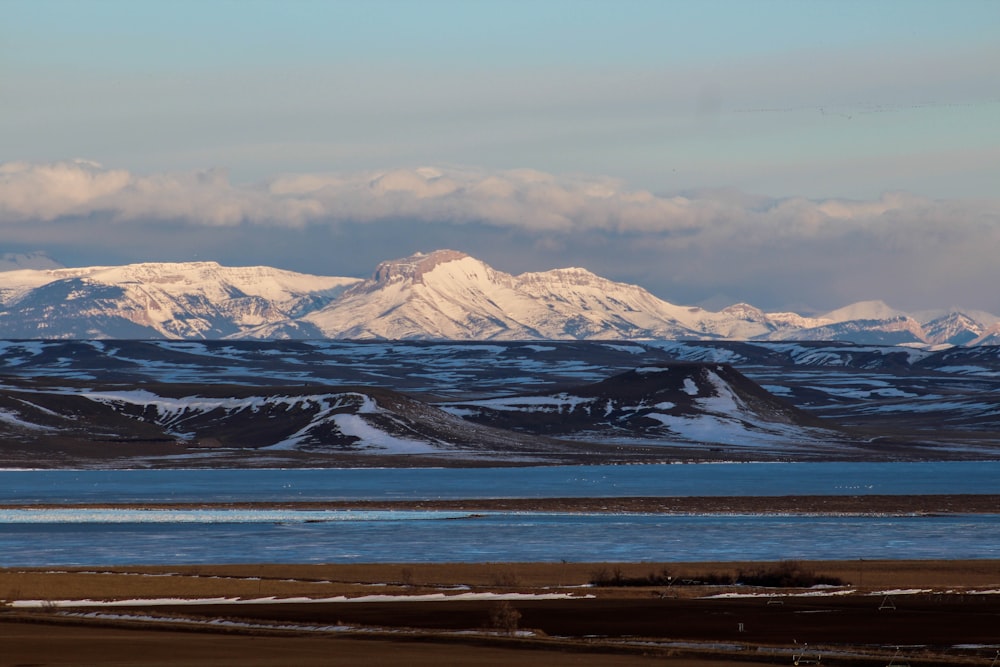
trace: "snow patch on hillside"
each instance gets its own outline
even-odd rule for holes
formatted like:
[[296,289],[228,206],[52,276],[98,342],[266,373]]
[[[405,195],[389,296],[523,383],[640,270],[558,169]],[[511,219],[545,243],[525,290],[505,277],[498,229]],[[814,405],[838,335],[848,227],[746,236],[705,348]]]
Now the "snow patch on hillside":
[[364,447],[379,450],[379,454],[427,454],[440,452],[439,448],[429,443],[402,438],[394,436],[369,424],[360,415],[354,414],[341,413],[333,416],[333,420],[344,435],[357,438],[358,444]]

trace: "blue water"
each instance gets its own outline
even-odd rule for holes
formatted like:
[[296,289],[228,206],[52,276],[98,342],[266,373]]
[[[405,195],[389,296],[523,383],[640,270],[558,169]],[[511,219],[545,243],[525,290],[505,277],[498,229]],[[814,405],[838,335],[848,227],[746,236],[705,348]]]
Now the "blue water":
[[[347,513],[335,519],[305,512],[247,513],[221,516],[140,512],[110,518],[94,510],[72,509],[60,519],[35,508],[24,513],[0,514],[0,566],[26,566],[299,562],[668,561],[707,560],[1000,558],[1000,515],[897,517],[727,516],[671,516],[497,512],[474,516],[452,512]],[[612,466],[476,469],[49,471],[0,471],[0,503],[199,502],[517,497],[605,497],[628,496],[996,493],[1000,484],[1000,462],[948,463],[833,463]]]
[[875,559],[1000,558],[1000,517],[993,515],[876,518],[776,516],[626,516],[526,513],[500,513],[461,519],[437,519],[425,516],[416,519],[339,521],[324,523],[287,522],[233,523],[116,523],[8,524],[0,526],[0,566],[39,566],[288,562],[307,563],[393,562],[656,561],[722,561],[800,559]]
[[574,497],[768,495],[814,495],[992,493],[1000,492],[1000,462],[921,462],[915,463],[776,463],[614,466],[574,466],[468,469],[344,469],[36,471],[0,471],[0,503],[310,501],[370,499],[422,499],[510,497]]

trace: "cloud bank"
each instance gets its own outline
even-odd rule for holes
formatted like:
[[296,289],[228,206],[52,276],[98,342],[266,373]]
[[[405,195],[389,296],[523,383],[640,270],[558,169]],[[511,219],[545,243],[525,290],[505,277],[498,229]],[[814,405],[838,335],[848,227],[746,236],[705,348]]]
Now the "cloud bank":
[[964,306],[1000,312],[1000,297],[994,294],[1000,273],[994,254],[1000,243],[1000,200],[934,200],[903,192],[889,192],[874,200],[775,198],[727,190],[707,190],[661,195],[631,188],[619,180],[600,176],[556,175],[530,170],[492,171],[462,167],[284,175],[256,184],[236,184],[221,170],[141,175],[79,160],[43,164],[18,162],[0,163],[0,232],[17,246],[48,249],[73,242],[80,256],[98,257],[101,251],[116,261],[181,260],[201,251],[200,258],[235,263],[269,263],[318,273],[347,274],[370,270],[374,261],[446,244],[480,256],[504,270],[521,271],[580,264],[610,277],[640,283],[667,300],[693,302],[720,295],[769,307],[835,307],[854,300],[881,298],[901,308]]

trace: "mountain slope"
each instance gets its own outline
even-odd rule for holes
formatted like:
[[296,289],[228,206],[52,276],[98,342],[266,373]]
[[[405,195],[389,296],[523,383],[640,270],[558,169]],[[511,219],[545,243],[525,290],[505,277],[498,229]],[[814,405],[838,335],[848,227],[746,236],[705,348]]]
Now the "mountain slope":
[[357,279],[306,275],[265,267],[223,267],[213,262],[151,263],[112,267],[13,271],[0,274],[0,335],[6,338],[111,338],[163,337],[170,338],[217,338],[240,333],[249,328],[294,317],[324,304]]
[[768,448],[778,444],[798,443],[807,447],[841,439],[828,425],[772,395],[727,364],[678,363],[641,367],[599,382],[562,391],[447,404],[446,409],[471,421],[518,431],[591,440],[604,439],[735,447]]
[[572,341],[531,342],[313,341],[25,340],[0,342],[0,465],[9,467],[150,466],[301,466],[412,465],[482,465],[486,458],[497,463],[696,460],[901,460],[996,459],[1000,440],[1000,347],[952,347],[936,350],[830,342],[661,341],[642,342]]
[[533,464],[652,459],[649,452],[637,449],[630,453],[598,444],[557,441],[547,437],[507,431],[472,423],[418,400],[387,389],[351,386],[288,386],[254,387],[219,384],[147,384],[139,388],[73,385],[62,382],[56,385],[27,384],[0,387],[0,459],[6,465],[60,467],[118,466],[125,467],[297,466],[386,465],[389,460],[402,465],[474,465],[486,462]]
[[738,303],[717,312],[667,303],[638,286],[610,281],[579,267],[513,275],[496,270],[477,259],[456,251],[441,250],[381,263],[371,279],[358,283],[330,304],[293,322],[262,327],[247,334],[259,338],[296,336],[296,328],[304,326],[329,338],[526,340],[531,339],[709,339],[763,340],[840,340],[871,344],[902,344],[906,343],[959,344],[971,342],[988,327],[961,312],[934,316],[925,324],[878,301],[860,302],[819,317],[805,317],[792,313],[766,313],[750,304]]
[[473,257],[453,251],[439,251],[426,255],[419,254],[403,260],[381,263],[372,278],[347,290],[341,297],[327,306],[302,318],[331,338],[417,338],[503,340],[536,339],[641,338],[697,337],[704,334],[691,327],[705,311],[674,306],[657,298],[637,286],[611,282],[582,269],[565,269],[514,276],[498,271]]
[[372,278],[350,288],[335,302],[302,318],[331,338],[439,338],[443,339],[544,338],[545,334],[525,322],[537,321],[543,313],[544,306],[518,292],[511,276],[497,271],[466,255],[449,251],[440,251],[427,255],[417,255],[403,260],[381,263]]
[[0,271],[0,338],[37,338],[306,339],[571,340],[825,340],[873,344],[970,345],[995,344],[1000,317],[977,311],[943,311],[907,314],[878,301],[859,302],[814,318],[786,312],[768,313],[748,303],[737,303],[717,312],[669,303],[634,285],[610,281],[579,267],[509,275],[459,251],[440,250],[380,263],[370,279],[306,275],[265,267],[223,267],[213,262],[135,264],[118,267]]

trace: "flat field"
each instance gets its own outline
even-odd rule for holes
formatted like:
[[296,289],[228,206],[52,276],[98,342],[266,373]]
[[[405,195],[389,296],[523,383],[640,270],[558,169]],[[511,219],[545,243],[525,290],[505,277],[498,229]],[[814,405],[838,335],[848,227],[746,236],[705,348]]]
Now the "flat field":
[[[911,665],[988,664],[996,651],[1000,622],[1000,561],[830,561],[798,563],[801,569],[854,582],[849,587],[800,589],[695,585],[697,578],[775,567],[766,563],[542,563],[322,565],[247,565],[0,571],[0,586],[12,604],[0,616],[0,640],[4,665],[128,664],[247,665],[395,664],[684,665],[788,664],[804,647],[825,655],[822,664],[885,665],[899,646]],[[598,572],[613,572],[626,580],[669,570],[679,583],[667,586],[586,586]],[[77,607],[32,601],[101,600]],[[516,612],[516,632],[497,617]],[[234,598],[258,602],[233,604]]]
[[[900,645],[911,665],[988,664],[996,648],[1000,615],[1000,561],[851,561],[799,563],[802,569],[855,582],[847,588],[793,589],[696,585],[691,580],[775,566],[763,563],[542,563],[322,565],[249,565],[121,568],[53,571],[25,569],[0,571],[0,585],[11,604],[0,616],[0,641],[4,664],[57,665],[112,664],[143,665],[313,665],[364,664],[711,665],[788,664],[803,648],[826,655],[822,664],[885,665]],[[667,586],[589,587],[596,572],[612,572],[626,579],[669,570],[680,583]],[[496,620],[500,614],[518,614],[516,633]],[[53,601],[103,600],[76,607]],[[258,601],[234,605],[234,599]]]

